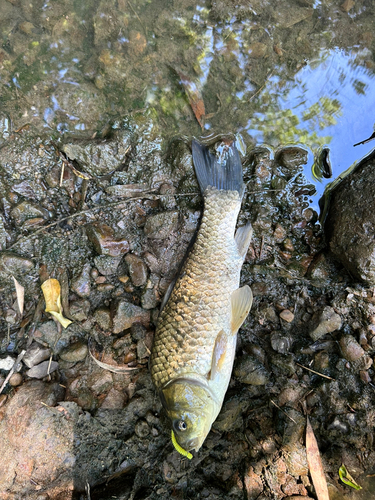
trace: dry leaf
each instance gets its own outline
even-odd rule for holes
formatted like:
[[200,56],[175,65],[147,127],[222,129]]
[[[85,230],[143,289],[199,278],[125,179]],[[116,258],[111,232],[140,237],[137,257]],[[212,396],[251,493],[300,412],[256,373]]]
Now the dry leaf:
[[63,316],[63,311],[61,303],[61,292],[59,280],[51,278],[46,280],[41,286],[45,300],[46,305],[45,312],[49,313],[66,329],[72,322]]
[[107,363],[102,362],[97,359],[91,351],[91,338],[90,338],[88,343],[90,356],[91,356],[94,361],[102,368],[115,373],[128,373],[128,372],[142,368],[142,366],[140,367],[130,367],[126,365],[120,366],[111,365]]
[[316,439],[313,430],[307,416],[306,435],[306,444],[307,460],[309,468],[310,473],[318,500],[329,500],[328,490],[320,455]]
[[14,281],[16,291],[17,301],[18,306],[21,316],[23,315],[24,303],[24,287],[18,283],[18,281],[12,275],[12,277]]
[[205,110],[204,102],[200,91],[195,83],[188,78],[187,76],[180,72],[177,72],[181,79],[181,83],[187,95],[190,105],[199,124],[203,130],[204,126]]

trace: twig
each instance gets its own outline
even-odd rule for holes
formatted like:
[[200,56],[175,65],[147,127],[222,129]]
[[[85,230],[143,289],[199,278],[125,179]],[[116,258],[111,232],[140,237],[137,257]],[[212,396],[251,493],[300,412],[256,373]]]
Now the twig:
[[316,371],[298,363],[295,363],[299,366],[311,372],[327,379],[332,380],[334,381],[335,379],[331,377]]
[[130,8],[134,14],[137,18],[144,31],[146,38],[147,36],[147,31],[141,20],[139,16],[135,10],[133,6],[129,0],[127,0],[127,2]]
[[283,410],[272,400],[270,400],[272,404],[282,412],[292,421],[296,424],[298,423]]
[[264,88],[265,87],[268,80],[272,75],[273,74],[273,70],[271,70],[268,75],[267,75],[265,80],[262,86],[250,97],[249,102],[253,100]]
[[60,176],[60,180],[59,187],[61,187],[63,182],[64,173],[65,169],[65,163],[66,162],[62,161],[61,172]]

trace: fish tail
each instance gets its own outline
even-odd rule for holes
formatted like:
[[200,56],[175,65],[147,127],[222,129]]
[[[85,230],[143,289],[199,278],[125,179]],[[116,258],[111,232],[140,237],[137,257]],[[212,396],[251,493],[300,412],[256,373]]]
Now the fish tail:
[[210,151],[208,147],[204,146],[194,139],[192,140],[192,153],[195,170],[202,195],[208,187],[214,187],[220,190],[233,191],[238,191],[241,199],[245,189],[245,185],[243,181],[243,174],[241,160],[237,149],[234,143],[226,147],[220,159]]

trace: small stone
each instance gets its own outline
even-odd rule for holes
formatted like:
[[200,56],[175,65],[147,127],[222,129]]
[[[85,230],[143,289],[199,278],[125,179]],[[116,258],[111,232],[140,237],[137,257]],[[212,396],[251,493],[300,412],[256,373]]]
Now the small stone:
[[343,335],[340,340],[340,345],[342,353],[345,359],[349,361],[355,361],[362,357],[365,352],[364,350],[353,336],[349,335]]
[[20,386],[22,384],[23,380],[23,378],[21,374],[19,373],[13,373],[9,380],[9,384],[14,387]]
[[259,385],[266,385],[269,381],[269,374],[265,368],[257,359],[252,356],[244,355],[236,363],[234,369],[234,374],[239,381],[246,384],[258,386]]
[[129,272],[130,278],[134,286],[142,286],[146,284],[147,278],[147,268],[145,264],[141,258],[133,254],[129,254],[125,256],[125,260],[129,268]]
[[286,237],[286,232],[284,228],[279,224],[277,224],[274,231],[273,235],[275,239],[275,241],[279,243],[283,241]]
[[69,309],[70,317],[75,321],[82,322],[80,321],[85,321],[88,317],[91,305],[89,301],[88,300],[80,299],[81,300],[76,300],[71,302],[69,305]]
[[0,254],[0,273],[9,274],[14,276],[28,274],[34,267],[34,263],[29,259],[18,255],[12,252],[8,251],[2,251]]
[[146,236],[151,239],[164,239],[168,237],[171,233],[177,230],[178,226],[179,216],[177,211],[167,211],[165,212],[159,213],[148,217],[146,223],[144,227],[144,231]]
[[315,353],[314,362],[314,368],[318,371],[323,371],[329,368],[329,357],[328,353],[324,351],[321,351],[316,354]]
[[90,295],[91,288],[90,279],[91,269],[91,265],[87,263],[83,267],[79,275],[73,278],[71,285],[71,289],[80,297],[84,298]]
[[102,409],[119,410],[123,409],[125,405],[127,398],[127,394],[124,393],[113,388],[112,388],[107,395],[103,401],[101,407]]
[[4,358],[0,359],[0,370],[9,371],[10,371],[14,364],[15,360],[16,359],[9,355]]
[[49,211],[38,205],[29,201],[23,201],[17,205],[11,210],[10,214],[17,224],[21,225],[28,219],[36,218],[40,217],[46,220],[50,219],[50,215]]
[[94,318],[95,322],[99,325],[101,329],[107,331],[111,329],[112,325],[112,321],[110,311],[109,309],[103,306],[97,309],[94,314]]
[[58,362],[53,361],[49,362],[50,361],[46,361],[34,366],[26,372],[26,375],[31,378],[41,379],[45,377],[53,372],[57,369],[59,365]]
[[135,430],[134,428],[135,433],[138,437],[142,439],[148,436],[150,432],[150,428],[148,424],[145,420],[138,420],[136,424],[135,425]]
[[280,313],[280,318],[289,323],[291,323],[294,319],[294,315],[290,310],[286,309]]
[[94,258],[95,265],[100,273],[105,276],[110,276],[115,274],[116,272],[122,257],[120,256],[114,257],[106,255],[101,255]]
[[354,6],[355,5],[355,1],[353,0],[346,0],[341,4],[340,8],[342,11],[346,13],[350,11]]
[[31,368],[36,365],[50,358],[51,350],[42,346],[36,342],[33,342],[29,347],[26,352],[22,360],[25,365],[29,368]]
[[160,301],[156,294],[155,288],[146,288],[146,289],[142,295],[141,300],[142,308],[147,310],[154,309],[158,305]]
[[281,165],[289,170],[293,170],[307,163],[308,156],[308,152],[304,149],[300,147],[296,146],[286,146],[279,151],[276,155],[275,161]]
[[361,380],[366,384],[369,384],[371,382],[371,378],[367,370],[362,370],[359,372]]
[[135,323],[141,323],[146,326],[150,323],[150,312],[144,310],[140,307],[130,303],[120,298],[115,304],[113,311],[113,332],[117,334],[131,327]]
[[278,332],[273,332],[270,337],[271,343],[272,348],[277,352],[281,354],[287,354],[289,351],[291,347],[293,342],[291,337],[287,335],[284,335]]
[[61,359],[68,362],[75,363],[84,360],[86,357],[88,352],[88,348],[86,343],[79,341],[70,345],[66,348],[61,351],[59,355]]
[[96,252],[100,255],[107,255],[113,257],[121,256],[129,251],[129,245],[128,241],[122,238],[115,238],[113,229],[104,223],[97,222],[97,223],[86,225],[86,232],[89,239],[93,245]]
[[112,388],[113,380],[111,372],[104,370],[99,370],[101,371],[96,373],[92,374],[88,383],[89,388],[97,395],[99,395],[107,391]]
[[315,341],[319,339],[328,333],[335,331],[341,328],[342,322],[340,315],[336,313],[332,307],[326,306],[322,310],[318,311],[314,314],[312,318],[311,323],[309,334],[311,338]]

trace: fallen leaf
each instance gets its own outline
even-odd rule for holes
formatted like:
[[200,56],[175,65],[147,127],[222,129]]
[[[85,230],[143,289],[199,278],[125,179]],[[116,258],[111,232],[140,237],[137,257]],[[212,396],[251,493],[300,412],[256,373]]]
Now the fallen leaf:
[[46,305],[45,312],[49,313],[66,329],[72,322],[63,316],[63,311],[61,303],[61,293],[60,284],[57,279],[50,278],[45,281],[41,286],[45,300]]
[[186,93],[191,107],[198,122],[202,129],[204,128],[205,108],[204,102],[200,91],[195,83],[189,79],[190,78],[178,71],[180,78],[181,83]]
[[339,469],[339,476],[341,481],[345,484],[357,490],[361,490],[363,488],[359,485],[358,485],[347,470],[344,464],[343,463]]
[[126,366],[128,365],[117,366],[106,363],[103,362],[98,360],[91,351],[91,336],[88,343],[89,349],[89,353],[92,358],[98,365],[99,366],[104,369],[115,373],[127,373],[144,367],[142,366],[132,367]]
[[16,291],[17,301],[18,306],[21,316],[23,315],[24,303],[24,287],[18,283],[18,281],[12,275],[12,277],[14,281]]
[[320,455],[316,439],[313,430],[307,416],[306,433],[306,444],[307,460],[309,468],[310,473],[318,500],[329,500],[328,490]]

